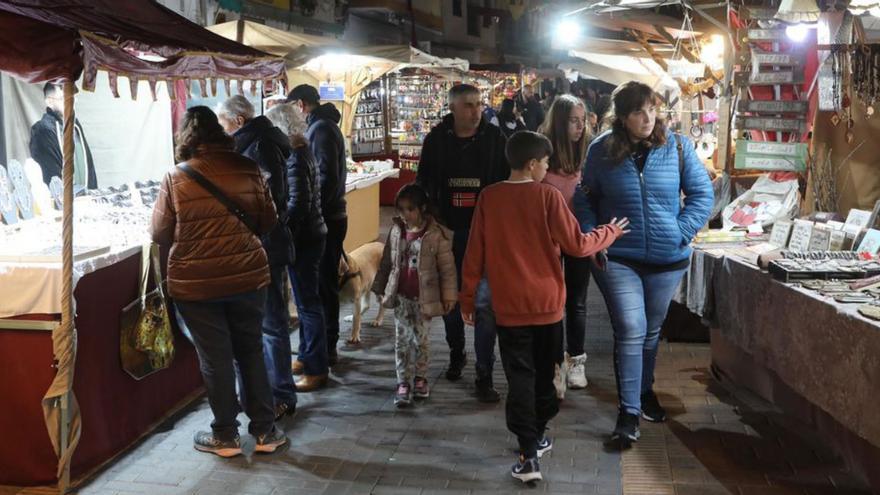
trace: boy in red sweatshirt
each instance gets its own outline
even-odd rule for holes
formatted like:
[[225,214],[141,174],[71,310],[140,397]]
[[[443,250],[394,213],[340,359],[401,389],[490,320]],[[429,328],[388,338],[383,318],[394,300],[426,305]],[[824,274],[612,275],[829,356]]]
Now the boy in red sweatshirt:
[[562,346],[565,294],[564,279],[560,258],[562,252],[575,257],[591,256],[607,248],[618,238],[626,233],[627,219],[615,220],[587,234],[582,234],[578,223],[557,188],[542,183],[553,147],[547,138],[535,132],[521,131],[509,138],[505,151],[511,171],[509,180],[485,187],[478,199],[462,270],[462,287],[459,299],[464,320],[473,325],[474,298],[477,285],[484,276],[488,279],[492,304],[496,317],[501,358],[509,387],[506,405],[507,428],[519,438],[520,456],[511,473],[513,477],[524,482],[542,479],[537,459],[552,448],[552,440],[544,435],[547,423],[558,413],[558,403],[553,383],[555,358]]

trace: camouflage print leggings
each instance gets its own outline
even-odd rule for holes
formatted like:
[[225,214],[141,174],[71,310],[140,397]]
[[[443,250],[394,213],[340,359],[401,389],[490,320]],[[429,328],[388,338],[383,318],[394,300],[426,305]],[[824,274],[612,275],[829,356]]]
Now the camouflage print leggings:
[[[419,301],[398,297],[398,304],[395,309],[395,334],[396,370],[398,383],[407,383],[411,384],[414,377],[427,377],[429,356],[429,331],[428,324],[430,320],[425,320],[421,314]],[[413,377],[413,368],[415,372]]]

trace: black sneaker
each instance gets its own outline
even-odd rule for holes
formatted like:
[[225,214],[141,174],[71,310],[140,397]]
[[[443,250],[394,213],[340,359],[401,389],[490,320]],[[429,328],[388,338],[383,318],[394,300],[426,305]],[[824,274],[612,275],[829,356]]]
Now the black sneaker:
[[286,416],[294,416],[296,409],[296,404],[291,405],[284,403],[279,403],[274,406],[275,421],[279,421]]
[[537,458],[532,458],[526,459],[524,456],[520,455],[517,463],[512,466],[511,471],[512,477],[525,483],[542,480],[542,476]]
[[540,458],[551,451],[553,446],[552,438],[545,436],[537,442],[537,457]]
[[239,435],[236,434],[235,438],[231,440],[222,440],[214,436],[213,432],[199,431],[194,434],[194,448],[199,451],[211,453],[225,458],[234,457],[242,453]]
[[288,439],[282,430],[276,427],[273,427],[272,431],[266,434],[257,436],[256,439],[255,452],[262,453],[273,453],[280,447],[284,445],[288,442]]
[[449,365],[445,373],[447,380],[452,381],[458,380],[462,377],[462,373],[467,361],[467,356],[465,352],[459,353],[452,351],[450,354],[450,360]]
[[499,402],[501,398],[500,394],[494,388],[491,376],[485,377],[478,377],[475,381],[476,395],[479,402],[490,403]]
[[618,415],[617,423],[611,437],[612,442],[618,442],[622,448],[628,448],[639,439],[640,435],[639,426],[639,416],[634,414],[628,414],[621,411]]
[[657,423],[666,421],[666,411],[660,404],[656,395],[653,391],[649,391],[641,395],[641,417],[648,421]]

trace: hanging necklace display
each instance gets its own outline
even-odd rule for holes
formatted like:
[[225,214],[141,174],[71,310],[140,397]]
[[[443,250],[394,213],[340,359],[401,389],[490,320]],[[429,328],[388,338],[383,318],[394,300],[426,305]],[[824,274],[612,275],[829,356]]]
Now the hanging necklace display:
[[873,105],[877,102],[880,90],[880,46],[876,45],[861,44],[854,47],[851,57],[852,63],[852,85],[856,94],[864,104],[866,118],[870,118],[874,113]]
[[852,144],[854,140],[854,133],[853,129],[854,125],[854,121],[852,117],[852,96],[853,79],[851,76],[852,72],[852,68],[850,64],[851,58],[847,56],[844,59],[844,70],[842,74],[845,79],[840,82],[845,92],[843,96],[842,106],[846,115],[847,129],[845,136],[846,141],[848,144]]
[[5,223],[9,225],[17,223],[18,219],[16,212],[15,202],[9,180],[7,175],[6,168],[0,165],[0,215]]
[[841,89],[843,70],[843,60],[847,52],[838,45],[832,45],[830,49],[832,80],[832,97],[834,112],[830,119],[832,125],[836,127],[842,121],[842,116],[840,112],[842,104],[841,97]]

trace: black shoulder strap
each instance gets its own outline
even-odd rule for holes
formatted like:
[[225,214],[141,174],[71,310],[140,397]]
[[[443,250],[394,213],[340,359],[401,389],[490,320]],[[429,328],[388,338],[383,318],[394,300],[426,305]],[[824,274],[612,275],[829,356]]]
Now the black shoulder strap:
[[681,142],[680,135],[676,133],[675,135],[677,152],[678,152],[679,165],[679,169],[680,177],[683,177],[684,173],[684,165],[683,146]]
[[206,190],[210,193],[222,204],[226,207],[229,212],[247,226],[250,231],[260,238],[259,230],[255,221],[247,212],[225,194],[211,182],[201,174],[185,163],[178,166],[179,168]]

